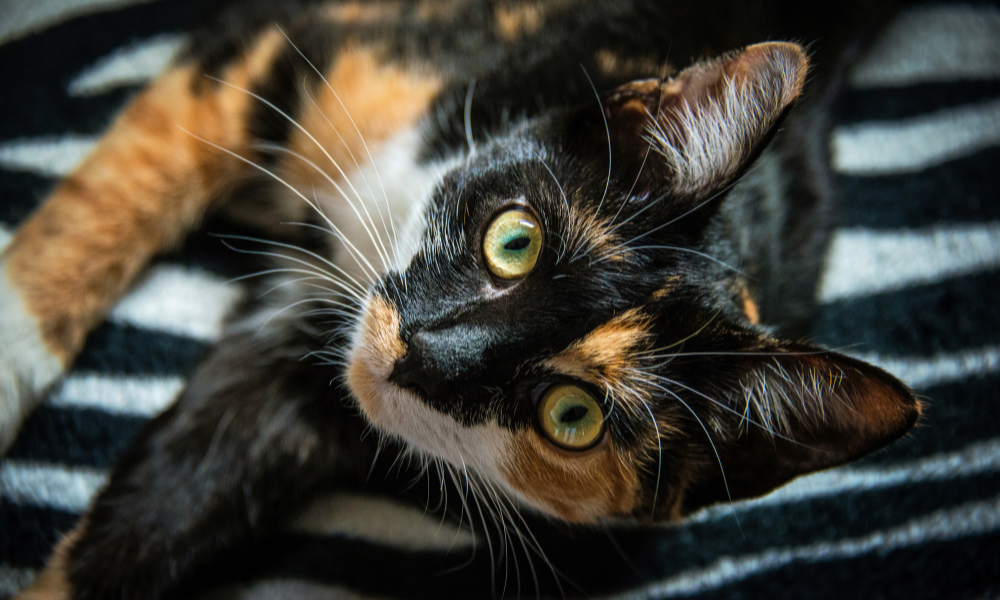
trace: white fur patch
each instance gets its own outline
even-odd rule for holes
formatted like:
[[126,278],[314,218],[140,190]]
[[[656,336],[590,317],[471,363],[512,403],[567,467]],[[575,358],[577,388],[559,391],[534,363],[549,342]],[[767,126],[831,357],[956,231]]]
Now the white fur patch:
[[14,440],[24,418],[38,403],[40,396],[63,372],[63,366],[58,359],[49,352],[41,338],[37,322],[27,311],[19,295],[9,282],[4,265],[0,262],[0,453],[4,453]]

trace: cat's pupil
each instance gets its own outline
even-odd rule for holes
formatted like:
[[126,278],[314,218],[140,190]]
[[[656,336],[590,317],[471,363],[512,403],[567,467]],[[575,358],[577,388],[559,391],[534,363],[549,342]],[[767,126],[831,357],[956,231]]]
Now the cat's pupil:
[[588,412],[586,407],[582,406],[573,406],[562,413],[560,417],[560,423],[574,423],[584,418]]
[[530,238],[523,236],[514,239],[508,242],[504,245],[504,249],[512,251],[518,251],[523,249],[530,245]]

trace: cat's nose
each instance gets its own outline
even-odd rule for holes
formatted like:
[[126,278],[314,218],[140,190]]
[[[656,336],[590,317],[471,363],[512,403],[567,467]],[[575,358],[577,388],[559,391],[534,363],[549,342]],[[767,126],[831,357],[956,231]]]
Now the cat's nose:
[[443,330],[430,331],[424,330],[417,331],[410,338],[406,354],[396,362],[388,380],[401,387],[415,389],[429,399],[444,398],[452,391],[463,386],[478,370],[481,365],[483,349],[478,342],[482,337],[469,328],[457,327]]
[[396,362],[388,380],[401,387],[414,389],[426,397],[431,398],[439,396],[443,390],[442,379],[429,355],[433,350],[428,347],[427,336],[424,332],[418,332],[411,337],[406,354]]

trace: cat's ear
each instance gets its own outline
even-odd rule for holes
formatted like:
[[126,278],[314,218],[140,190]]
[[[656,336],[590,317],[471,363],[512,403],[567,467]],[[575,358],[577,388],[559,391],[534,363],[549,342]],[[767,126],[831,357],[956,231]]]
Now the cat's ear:
[[687,68],[671,79],[635,81],[619,87],[605,102],[609,128],[620,155],[640,152],[644,168],[641,174],[653,180],[648,183],[668,187],[677,195],[696,196],[710,192],[732,180],[760,151],[788,109],[801,93],[810,64],[803,47],[792,43],[763,43]]
[[728,382],[724,376],[712,376],[716,384],[702,386],[708,396],[730,398],[730,408],[718,424],[725,433],[715,440],[715,450],[707,453],[715,464],[707,467],[687,491],[683,500],[683,511],[688,512],[709,504],[763,495],[798,476],[847,463],[885,446],[901,437],[913,427],[920,415],[920,405],[906,386],[885,371],[849,357],[798,344],[791,344],[770,356],[744,356]]

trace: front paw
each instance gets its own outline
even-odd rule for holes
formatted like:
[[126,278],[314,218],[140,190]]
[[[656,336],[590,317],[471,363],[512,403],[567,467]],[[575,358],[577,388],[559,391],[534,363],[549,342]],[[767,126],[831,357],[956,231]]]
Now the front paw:
[[60,377],[64,369],[62,362],[51,352],[42,339],[36,318],[31,315],[14,286],[10,283],[2,262],[0,262],[0,455],[4,454],[13,442],[24,419],[37,404],[45,390]]

